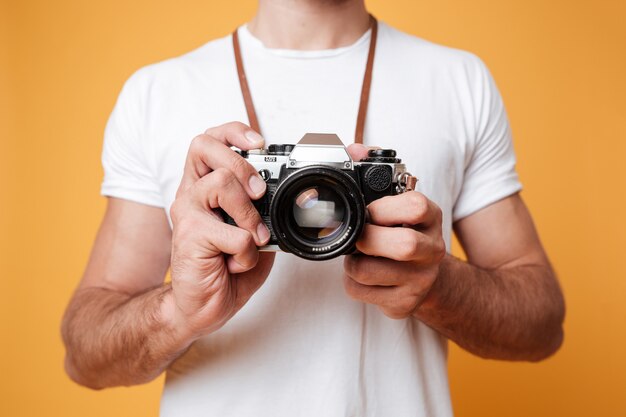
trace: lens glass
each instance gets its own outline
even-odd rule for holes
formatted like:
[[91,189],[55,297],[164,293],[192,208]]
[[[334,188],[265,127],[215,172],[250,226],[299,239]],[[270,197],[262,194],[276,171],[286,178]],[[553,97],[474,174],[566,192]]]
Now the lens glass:
[[295,231],[302,237],[309,240],[316,241],[326,238],[334,237],[341,230],[346,221],[346,208],[344,200],[336,191],[327,186],[316,185],[316,186],[309,187],[298,193],[293,203],[292,211]]

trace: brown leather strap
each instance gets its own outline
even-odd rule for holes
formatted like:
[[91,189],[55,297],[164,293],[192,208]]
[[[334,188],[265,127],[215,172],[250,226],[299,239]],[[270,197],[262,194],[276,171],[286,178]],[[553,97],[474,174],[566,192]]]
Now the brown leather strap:
[[[373,65],[377,40],[378,24],[376,18],[370,14],[371,24],[371,36],[367,60],[362,87],[358,114],[355,132],[355,143],[363,143],[363,136],[367,111],[370,92],[373,69]],[[232,35],[233,46],[237,70],[242,94],[247,113],[250,126],[256,131],[260,133],[260,128],[243,65],[237,30],[235,30]]]
[[237,70],[241,89],[247,113],[250,127],[260,134],[260,127],[250,92],[242,60],[238,37],[238,32],[236,29],[232,35],[233,46]]
[[375,53],[378,27],[377,21],[374,17],[370,15],[372,23],[370,45],[362,87],[359,108],[356,125],[355,134],[355,143],[362,144],[369,98]]

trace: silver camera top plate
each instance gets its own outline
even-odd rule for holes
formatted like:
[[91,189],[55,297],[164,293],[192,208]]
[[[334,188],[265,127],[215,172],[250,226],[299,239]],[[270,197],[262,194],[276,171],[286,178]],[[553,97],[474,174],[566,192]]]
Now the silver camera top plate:
[[289,156],[288,166],[291,168],[297,168],[305,166],[322,164],[335,167],[341,169],[353,169],[353,162],[344,144],[336,134],[306,133],[303,137],[296,145]]

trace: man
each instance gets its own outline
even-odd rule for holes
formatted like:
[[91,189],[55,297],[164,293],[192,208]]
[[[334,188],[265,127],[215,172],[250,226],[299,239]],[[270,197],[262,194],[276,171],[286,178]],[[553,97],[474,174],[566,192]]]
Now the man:
[[[306,261],[289,254],[257,252],[270,235],[250,202],[261,197],[267,187],[255,169],[229,148],[254,149],[276,142],[295,142],[308,132],[333,132],[349,144],[355,136],[354,126],[373,27],[362,0],[260,0],[257,16],[237,31],[242,57],[262,136],[244,123],[248,121],[236,69],[231,36],[213,41],[190,53],[140,70],[126,83],[106,129],[103,157],[105,176],[102,191],[110,201],[83,278],[67,310],[62,329],[67,350],[66,369],[72,380],[91,388],[144,383],[168,370],[160,411],[163,416],[416,416],[452,415],[446,375],[447,339],[484,358],[537,361],[553,354],[561,344],[564,304],[557,282],[520,195],[508,123],[500,96],[484,64],[471,54],[434,45],[379,23],[364,143],[397,150],[409,170],[420,179],[420,190],[378,200],[368,206],[370,219],[357,245],[359,253],[325,262]],[[446,254],[453,227],[469,258],[467,263]],[[349,151],[356,161],[367,154],[365,145],[351,145]],[[234,218],[239,227],[224,224],[215,209],[221,208]],[[162,284],[169,267],[173,283]]]

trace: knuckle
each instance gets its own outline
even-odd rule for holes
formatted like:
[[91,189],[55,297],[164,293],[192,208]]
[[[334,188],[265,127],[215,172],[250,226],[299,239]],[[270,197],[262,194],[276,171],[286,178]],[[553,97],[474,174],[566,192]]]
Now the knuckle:
[[428,209],[428,199],[422,194],[418,192],[410,192],[412,193],[407,193],[408,197],[408,206],[410,207],[410,211],[411,215],[409,221],[412,224],[416,224],[420,223],[423,219],[424,215]]
[[436,217],[438,221],[438,223],[441,223],[443,218],[443,212],[442,210],[437,204],[433,203],[434,207],[435,207]]
[[239,250],[242,252],[246,250],[252,246],[254,246],[254,239],[251,233],[242,229],[239,229],[243,232],[239,234],[237,244],[238,242]]
[[250,128],[245,124],[239,121],[233,121],[228,123],[227,123],[223,126],[226,126],[232,128],[233,130],[237,130],[241,132],[245,131],[246,130]]
[[243,173],[249,170],[251,166],[250,165],[247,161],[237,154],[233,152],[233,156],[232,156],[230,161],[229,162],[232,172],[239,173]]
[[435,262],[440,262],[444,257],[446,253],[446,246],[444,241],[443,238],[439,237],[435,243],[434,252]]
[[256,208],[250,203],[246,204],[241,205],[240,210],[240,215],[242,219],[249,222],[253,222],[255,223],[259,221],[259,214]]
[[360,262],[359,258],[357,258],[353,256],[348,256],[347,255],[345,264],[346,266],[346,272],[352,277],[357,277],[361,274],[362,266],[362,262]]
[[418,192],[410,192],[412,193],[407,193],[408,205],[410,209],[410,214],[407,220],[408,223],[413,225],[418,224],[423,221],[424,214],[426,213],[428,206],[428,201],[426,197],[422,194]]
[[228,131],[235,132],[242,132],[248,128],[244,123],[237,121],[232,121],[223,124],[206,129],[205,134],[212,136],[214,136],[220,132]]
[[245,260],[242,260],[240,265],[246,269],[247,270],[254,268],[257,265],[258,261],[258,251],[257,251],[255,256],[250,257]]
[[427,209],[428,205],[428,200],[425,195],[419,192],[408,193],[410,199],[410,203],[414,210],[420,213],[424,213]]
[[435,219],[434,223],[440,228],[443,223],[443,212],[439,206],[434,203],[431,202],[434,212],[434,219]]
[[367,270],[366,265],[363,259],[356,259],[353,261],[352,272],[355,277],[359,277],[362,278],[366,276],[366,274]]
[[348,276],[344,274],[344,286],[346,293],[351,299],[356,300],[360,300],[360,291],[358,291],[358,287],[354,281]]
[[214,185],[221,190],[224,189],[228,189],[228,186],[232,184],[235,179],[233,174],[228,170],[224,168],[218,168],[210,174],[210,178]]
[[411,260],[416,257],[420,250],[420,246],[419,241],[416,236],[416,232],[409,229],[403,229],[403,233],[399,235],[398,240],[398,249],[397,253],[400,260]]
[[246,271],[251,269],[255,267],[257,264],[259,259],[259,255],[258,251],[254,251],[253,253],[246,254],[246,256],[243,256],[237,257],[236,263]]
[[196,154],[201,153],[209,137],[205,134],[201,134],[193,138],[190,144],[189,151],[192,154]]
[[229,125],[226,122],[225,124],[214,126],[207,128],[204,133],[205,135],[214,136],[216,132],[217,131],[222,128]]

